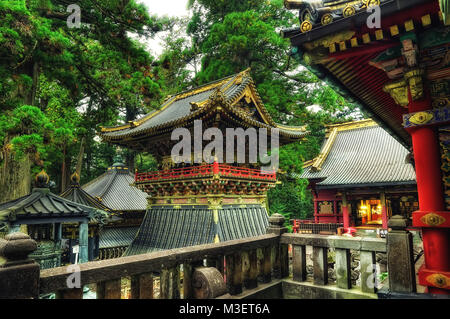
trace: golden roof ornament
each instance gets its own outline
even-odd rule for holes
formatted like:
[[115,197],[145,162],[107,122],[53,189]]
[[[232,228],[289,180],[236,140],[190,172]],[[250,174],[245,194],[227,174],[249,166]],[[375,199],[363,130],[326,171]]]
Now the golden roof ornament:
[[80,177],[78,173],[76,172],[74,172],[70,177],[70,179],[73,185],[74,184],[79,184],[80,181]]
[[36,188],[48,188],[48,186],[50,179],[49,175],[46,173],[44,169],[37,175],[36,174],[35,183]]

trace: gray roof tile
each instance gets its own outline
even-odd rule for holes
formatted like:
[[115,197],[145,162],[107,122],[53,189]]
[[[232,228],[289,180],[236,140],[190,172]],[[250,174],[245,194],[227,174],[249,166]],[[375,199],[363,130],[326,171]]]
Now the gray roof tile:
[[99,234],[99,248],[103,248],[124,247],[130,245],[134,239],[139,229],[138,225],[131,227],[106,227],[102,228]]
[[162,250],[212,243],[217,235],[220,241],[225,241],[261,235],[266,233],[266,229],[268,225],[268,215],[264,207],[257,205],[248,205],[247,207],[233,206],[224,206],[219,211],[219,220],[216,226],[212,211],[205,206],[192,206],[175,209],[172,207],[154,207],[148,211],[136,237],[131,245],[123,255],[127,256],[141,254]]
[[[217,89],[221,90],[227,102],[231,102],[248,87],[253,84],[253,80],[246,70],[244,72],[233,75],[178,94],[168,99],[161,107],[160,111],[156,110],[151,112],[140,119],[136,120],[141,125],[134,127],[123,127],[119,130],[108,131],[101,134],[102,138],[112,141],[122,138],[142,134],[148,130],[163,125],[168,125],[177,120],[191,116],[195,113],[191,109],[191,102],[203,102],[209,99],[215,93]],[[279,128],[280,133],[295,138],[302,138],[308,134],[303,127],[287,127],[274,122],[263,105],[261,105],[265,117],[275,126]],[[253,119],[262,126],[268,126],[259,119]],[[243,74],[242,81],[236,83],[236,79],[240,77]],[[202,92],[202,88],[208,89]],[[194,95],[188,95],[190,91]],[[186,98],[183,94],[187,94]]]
[[378,125],[369,127],[361,128],[339,132],[330,152],[322,166],[320,171],[314,172],[310,167],[306,168],[304,172],[298,177],[309,179],[323,179],[317,186],[344,185],[388,184],[411,183],[415,183],[415,172],[413,166],[405,162],[409,151]]
[[91,207],[74,202],[51,193],[49,189],[34,188],[31,194],[9,202],[4,203],[0,205],[0,220],[14,222],[23,219],[59,218],[78,217],[90,217],[96,215],[96,209]]
[[134,176],[128,169],[124,169],[125,166],[120,166],[116,167],[111,167],[105,173],[82,187],[90,196],[97,198],[97,197],[101,198],[101,203],[110,209],[116,211],[127,211],[146,210],[147,206],[147,199],[148,195],[144,192],[131,185],[134,181]]

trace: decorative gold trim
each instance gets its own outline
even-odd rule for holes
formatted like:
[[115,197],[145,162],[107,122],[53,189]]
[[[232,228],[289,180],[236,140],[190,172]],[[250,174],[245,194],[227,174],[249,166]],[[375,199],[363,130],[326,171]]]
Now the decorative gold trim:
[[430,226],[435,227],[445,223],[446,219],[443,217],[434,213],[429,213],[429,214],[422,216],[420,220],[425,224]]
[[323,15],[321,19],[321,24],[323,25],[327,25],[333,22],[333,16],[329,13],[327,13]]
[[306,20],[307,21],[302,22],[301,26],[300,26],[302,34],[303,33],[305,33],[311,31],[313,27],[312,23],[310,21]]
[[426,277],[426,281],[436,287],[443,288],[449,287],[450,285],[450,278],[442,274],[436,273]]
[[391,96],[397,104],[402,106],[404,107],[408,106],[409,102],[408,95],[408,85],[406,81],[405,80],[402,80],[394,82],[388,84],[384,86],[383,91],[391,95]]
[[414,22],[411,18],[411,20],[406,21],[404,25],[405,25],[405,29],[407,33],[408,32],[414,30],[415,26],[414,28]]
[[303,169],[307,168],[313,165],[313,164],[316,159],[315,157],[315,159],[304,162],[303,167]]
[[365,44],[367,44],[371,42],[370,34],[368,33],[364,33],[362,37],[364,45]]
[[372,119],[364,119],[366,120],[348,122],[339,124],[327,125],[326,126],[327,130],[327,134],[329,134],[335,128],[337,128],[339,132],[361,128],[374,126],[379,125]]
[[347,18],[348,17],[352,16],[356,13],[356,9],[350,4],[349,4],[343,9],[342,13],[343,11],[343,17]]
[[390,27],[391,36],[395,36],[399,35],[399,30],[398,25],[394,25]]
[[409,86],[409,87],[413,101],[415,101],[423,98],[424,94],[423,80],[424,70],[420,69],[415,69],[408,72],[406,72],[404,76]]
[[351,39],[351,46],[353,47],[357,47],[358,45],[358,39],[359,38],[355,37]]
[[433,113],[429,112],[418,112],[409,118],[409,122],[410,122],[417,125],[422,125],[428,123],[432,121],[434,117]]
[[382,40],[384,38],[384,34],[382,29],[377,30],[375,32],[376,40]]
[[277,128],[290,131],[301,132],[307,132],[306,127],[294,127],[286,126],[281,124],[277,124],[276,127]]
[[338,50],[336,50],[336,46],[335,43],[334,43],[330,45],[329,47],[329,51],[330,53],[334,53]]
[[422,25],[425,27],[431,25],[431,18],[430,14],[428,14],[426,15],[421,17]]
[[316,172],[321,170],[321,167],[325,161],[328,156],[335,141],[338,133],[338,128],[333,128],[333,129],[322,151],[315,160],[313,166],[312,164],[311,170]]

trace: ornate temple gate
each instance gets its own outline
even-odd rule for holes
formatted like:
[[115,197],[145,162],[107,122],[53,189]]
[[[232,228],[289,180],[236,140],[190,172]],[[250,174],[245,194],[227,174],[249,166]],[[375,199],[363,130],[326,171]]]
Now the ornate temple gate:
[[[284,36],[290,38],[297,58],[320,78],[329,83],[342,95],[371,113],[371,117],[413,152],[411,159],[416,171],[419,202],[419,210],[413,213],[413,225],[422,229],[425,257],[425,263],[419,272],[419,283],[428,287],[429,293],[450,294],[450,219],[448,193],[449,180],[448,133],[450,97],[449,85],[450,73],[449,0],[387,0],[383,1],[362,1],[353,13],[345,15],[336,8],[328,10],[337,19],[330,21],[321,20],[301,21],[302,26],[284,30]],[[287,1],[287,8],[297,8],[302,12],[307,6],[313,15],[325,12],[327,1],[319,8],[308,7],[310,1]],[[380,13],[380,25],[373,24],[375,11]],[[367,7],[375,4],[377,8]]]

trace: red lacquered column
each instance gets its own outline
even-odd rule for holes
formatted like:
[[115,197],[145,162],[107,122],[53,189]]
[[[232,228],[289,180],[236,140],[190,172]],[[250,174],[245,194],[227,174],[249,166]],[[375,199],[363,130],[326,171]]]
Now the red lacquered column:
[[349,227],[350,227],[350,219],[348,210],[347,197],[345,193],[343,193],[342,197],[342,201],[343,219],[343,226],[345,229]]
[[335,199],[333,202],[334,221],[336,224],[339,223],[339,216],[337,208],[337,202]]
[[[425,227],[421,221],[425,213],[433,213],[445,211],[443,186],[442,188],[441,163],[439,140],[437,129],[429,126],[420,126],[408,130],[412,138],[420,211],[413,213],[413,224],[418,227],[422,227],[423,243],[424,248],[425,264],[419,271],[419,280],[420,284],[428,286],[428,293],[445,294],[450,294],[450,291],[445,282],[446,273],[450,272],[450,228]],[[428,97],[418,101],[412,101],[410,93],[409,95],[410,101],[409,108],[409,112],[412,113],[431,109],[431,99]],[[431,285],[430,281],[440,284],[443,280],[446,289],[438,288]]]
[[317,197],[314,201],[314,219],[316,224],[319,223],[319,217],[318,207],[318,203],[317,199],[318,201]]
[[384,192],[383,191],[380,195],[380,199],[382,212],[382,225],[383,229],[387,229],[388,227],[388,220],[386,204],[386,197]]

